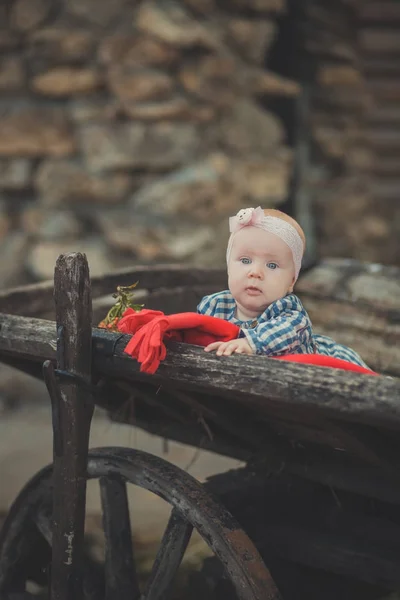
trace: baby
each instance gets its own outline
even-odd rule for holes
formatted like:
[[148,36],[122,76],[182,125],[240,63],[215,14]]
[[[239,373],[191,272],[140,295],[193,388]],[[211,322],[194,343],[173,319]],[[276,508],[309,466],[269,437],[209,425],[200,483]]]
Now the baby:
[[298,277],[305,246],[305,235],[299,224],[292,218],[277,209],[245,208],[229,219],[230,235],[227,250],[228,284],[230,289],[204,297],[196,309],[199,313],[225,319],[238,325],[242,331],[237,339],[227,342],[215,342],[208,345],[204,351],[216,351],[216,355],[229,355],[233,353],[260,354],[273,356],[298,353],[305,354],[320,354],[342,359],[361,366],[368,367],[356,352],[345,346],[335,343],[331,338],[313,333],[310,319],[301,302],[293,292],[294,285]]

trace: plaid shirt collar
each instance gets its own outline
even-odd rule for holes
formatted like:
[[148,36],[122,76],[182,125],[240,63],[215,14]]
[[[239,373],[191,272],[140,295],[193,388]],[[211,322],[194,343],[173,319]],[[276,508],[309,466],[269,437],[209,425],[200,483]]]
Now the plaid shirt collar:
[[[257,317],[256,321],[263,322],[278,317],[282,312],[291,311],[297,311],[304,312],[304,308],[299,298],[295,294],[291,293],[277,300],[270,304],[262,314]],[[254,323],[255,319],[251,319],[244,321],[240,320],[235,316],[236,306],[236,302],[228,289],[224,298],[225,307],[227,312],[227,319],[232,321],[239,325],[249,325]]]

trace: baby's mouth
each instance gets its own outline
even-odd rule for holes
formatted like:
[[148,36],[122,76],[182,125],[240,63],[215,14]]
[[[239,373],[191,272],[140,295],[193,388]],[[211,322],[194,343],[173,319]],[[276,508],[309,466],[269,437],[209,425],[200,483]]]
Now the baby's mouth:
[[258,288],[254,286],[250,286],[246,287],[246,292],[250,294],[251,295],[256,295],[261,293],[261,290]]

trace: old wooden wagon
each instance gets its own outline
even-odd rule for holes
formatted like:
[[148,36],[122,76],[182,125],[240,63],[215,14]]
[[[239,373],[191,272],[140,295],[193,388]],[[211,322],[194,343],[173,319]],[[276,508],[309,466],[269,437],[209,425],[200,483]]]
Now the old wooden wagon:
[[[380,377],[278,361],[258,356],[215,357],[194,346],[170,343],[166,359],[153,376],[140,373],[137,362],[122,353],[129,337],[92,327],[105,315],[104,297],[109,297],[118,285],[128,285],[139,279],[146,307],[170,313],[194,310],[200,296],[226,287],[225,271],[164,266],[138,267],[90,280],[86,258],[78,253],[59,257],[53,282],[4,291],[0,296],[0,360],[36,377],[44,377],[53,406],[54,462],[31,479],[12,505],[0,534],[0,595],[2,599],[29,598],[26,585],[36,568],[44,572],[52,600],[91,598],[159,600],[170,598],[171,585],[195,528],[220,560],[211,577],[197,580],[198,597],[252,600],[287,598],[356,598],[361,589],[364,599],[377,597],[400,586],[400,441],[399,333],[400,329],[399,272],[394,268],[331,260],[314,268],[299,281],[298,288],[318,330],[356,347]],[[107,409],[110,417],[163,436],[243,460],[246,467],[214,477],[204,485],[166,461],[128,448],[102,448],[88,451],[90,425],[95,404]],[[126,483],[146,488],[171,503],[171,514],[146,589],[139,589],[131,540]],[[106,547],[104,568],[89,562],[83,551],[86,479],[99,479]]]

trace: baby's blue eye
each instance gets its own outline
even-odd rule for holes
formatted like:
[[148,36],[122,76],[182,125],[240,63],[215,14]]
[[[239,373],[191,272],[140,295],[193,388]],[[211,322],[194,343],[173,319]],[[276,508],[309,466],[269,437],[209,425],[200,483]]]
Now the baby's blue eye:
[[250,264],[251,262],[250,258],[244,257],[240,259],[240,262],[243,264]]
[[266,264],[269,269],[275,270],[274,269],[278,268],[278,267],[277,263],[271,262]]

